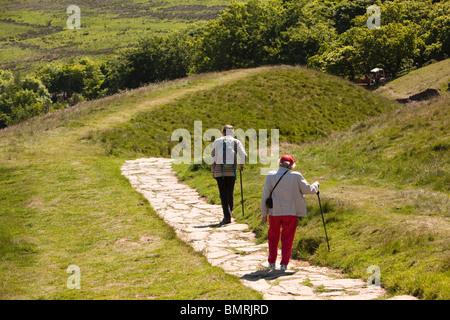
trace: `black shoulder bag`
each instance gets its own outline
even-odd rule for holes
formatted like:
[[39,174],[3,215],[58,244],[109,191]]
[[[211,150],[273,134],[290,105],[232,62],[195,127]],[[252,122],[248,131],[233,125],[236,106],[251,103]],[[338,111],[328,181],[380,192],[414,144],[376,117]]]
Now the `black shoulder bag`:
[[269,208],[273,208],[273,203],[272,194],[274,190],[280,181],[289,170],[286,170],[285,172],[280,178],[275,185],[270,194],[269,198],[266,199],[266,206]]

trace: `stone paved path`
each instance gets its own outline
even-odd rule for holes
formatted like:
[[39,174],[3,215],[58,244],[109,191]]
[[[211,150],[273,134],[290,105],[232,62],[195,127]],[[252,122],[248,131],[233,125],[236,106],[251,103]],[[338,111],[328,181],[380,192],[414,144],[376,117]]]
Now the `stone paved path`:
[[[276,271],[266,271],[267,263],[267,244],[256,245],[255,237],[246,224],[236,223],[233,219],[231,224],[218,228],[214,227],[223,217],[221,206],[206,203],[195,190],[178,181],[172,170],[171,159],[150,158],[127,161],[122,168],[122,174],[128,178],[132,186],[142,193],[161,217],[174,228],[179,238],[191,245],[194,249],[203,253],[211,264],[222,268],[227,272],[238,277],[244,285],[248,286],[262,293],[265,299],[320,299],[344,300],[349,299],[375,299],[386,294],[383,288],[375,286],[367,286],[365,282],[359,279],[346,279],[339,271],[327,268],[309,265],[308,262],[292,260],[286,272]],[[408,296],[400,296],[396,298],[408,299]],[[279,270],[279,260],[276,266]]]

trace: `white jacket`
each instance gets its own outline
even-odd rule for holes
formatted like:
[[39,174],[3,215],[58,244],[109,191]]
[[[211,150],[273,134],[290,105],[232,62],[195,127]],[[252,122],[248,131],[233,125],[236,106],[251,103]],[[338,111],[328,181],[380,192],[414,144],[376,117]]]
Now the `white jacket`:
[[[317,183],[310,185],[299,172],[293,172],[285,168],[281,168],[277,171],[271,171],[267,176],[264,187],[261,203],[261,209],[263,218],[268,214],[273,216],[292,215],[303,217],[306,217],[306,202],[304,196],[306,194],[313,194],[317,193],[318,189]],[[288,171],[278,184],[272,194],[273,204],[272,210],[266,207],[266,200],[270,195],[270,193],[277,182],[286,170]]]
[[[242,143],[239,140],[228,135],[224,137],[219,138],[214,141],[213,147],[211,155],[211,169],[213,173],[214,178],[225,176],[235,176],[235,171],[240,169],[236,166],[239,164],[245,164],[247,155],[244,148]],[[224,163],[223,156],[223,143],[226,138],[231,142],[232,147],[237,154],[235,160],[236,167],[224,167],[220,165]]]

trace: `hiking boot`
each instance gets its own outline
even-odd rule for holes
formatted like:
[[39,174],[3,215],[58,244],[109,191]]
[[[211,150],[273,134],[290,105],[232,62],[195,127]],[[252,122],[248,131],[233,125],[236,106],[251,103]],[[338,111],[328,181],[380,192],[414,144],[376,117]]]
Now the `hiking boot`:
[[280,271],[284,271],[283,272],[287,270],[287,266],[282,264],[280,266]]
[[231,222],[231,219],[224,219],[217,225],[222,226],[228,224],[232,223]]
[[275,269],[275,263],[269,263],[268,267],[267,268],[268,271],[274,271]]

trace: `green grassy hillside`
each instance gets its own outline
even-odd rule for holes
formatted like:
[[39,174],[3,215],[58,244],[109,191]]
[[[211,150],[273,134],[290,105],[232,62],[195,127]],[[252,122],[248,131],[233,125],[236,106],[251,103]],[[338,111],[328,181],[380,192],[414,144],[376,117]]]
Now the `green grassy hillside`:
[[194,121],[202,121],[204,131],[210,128],[221,128],[224,123],[232,123],[236,128],[247,129],[279,129],[280,139],[285,142],[300,143],[349,128],[355,123],[383,113],[396,107],[392,101],[375,96],[367,91],[339,78],[305,68],[284,66],[270,69],[266,72],[261,72],[251,77],[210,90],[196,93],[168,104],[163,108],[147,113],[140,114],[124,125],[99,132],[93,132],[86,138],[105,142],[108,147],[108,152],[115,153],[127,152],[131,150],[142,154],[167,157],[172,146],[170,139],[173,131],[180,128],[186,129],[194,134]]
[[[420,105],[402,106],[336,77],[300,67],[266,67],[197,76],[147,87],[79,105],[73,108],[28,121],[0,132],[0,200],[2,205],[0,236],[1,298],[83,298],[242,299],[259,297],[255,292],[240,285],[238,280],[209,265],[204,258],[176,239],[173,231],[159,219],[149,205],[120,174],[120,167],[125,160],[145,156],[169,157],[171,132],[179,127],[193,131],[193,121],[203,121],[203,129],[220,128],[227,122],[243,129],[280,129],[281,153],[293,153],[299,169],[308,181],[321,180],[321,194],[332,251],[327,253],[316,196],[307,197],[309,216],[301,221],[294,243],[294,256],[319,264],[341,268],[351,276],[367,278],[366,269],[372,265],[380,266],[383,285],[393,294],[408,293],[427,299],[448,299],[449,263],[448,193],[449,187],[448,127],[449,95]],[[262,243],[267,229],[260,224],[259,204],[265,177],[260,174],[260,165],[250,165],[244,170],[245,218],[239,205],[233,215],[252,227]],[[197,189],[213,203],[219,203],[218,190],[207,165],[176,165],[178,176]],[[77,291],[66,289],[66,268],[72,264],[79,265],[82,273],[82,289]],[[136,247],[123,245],[129,241],[139,243],[141,235],[155,240]]]
[[[450,257],[449,252],[449,192],[450,188],[449,153],[450,138],[448,133],[450,97],[448,93],[440,98],[420,104],[406,105],[373,118],[356,123],[348,130],[301,144],[283,144],[281,153],[292,153],[297,161],[297,169],[310,181],[321,180],[322,198],[327,217],[328,233],[331,239],[332,253],[327,252],[316,197],[308,197],[309,216],[302,221],[295,240],[294,255],[301,259],[308,259],[315,263],[337,267],[357,277],[367,277],[366,270],[369,265],[378,265],[382,273],[382,284],[392,293],[407,293],[426,299],[448,299],[450,293],[448,289]],[[264,177],[258,176],[258,171],[252,168],[245,173],[246,216],[244,220],[251,224],[261,239],[265,240],[266,230],[259,225],[259,207]],[[220,202],[209,172],[194,171],[194,167],[179,166],[178,170],[180,178],[188,179],[187,183],[197,188],[214,202]],[[240,220],[241,210],[239,205],[234,214]],[[239,189],[235,195],[239,200]]]

